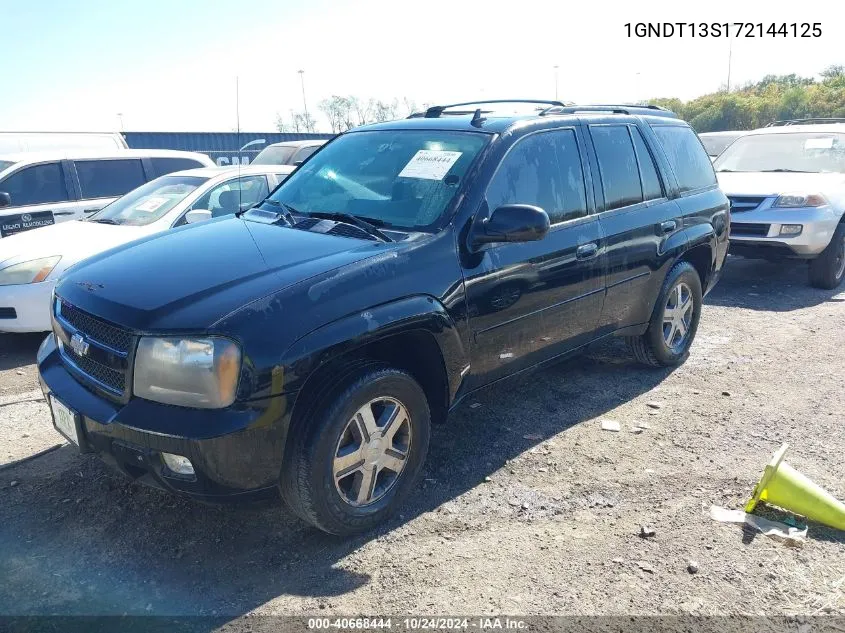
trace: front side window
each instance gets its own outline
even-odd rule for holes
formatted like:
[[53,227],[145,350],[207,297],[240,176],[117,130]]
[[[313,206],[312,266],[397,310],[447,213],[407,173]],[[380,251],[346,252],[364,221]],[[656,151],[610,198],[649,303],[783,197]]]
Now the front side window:
[[[478,132],[453,132],[437,130],[380,130],[347,133],[328,144],[285,180],[268,199],[286,205],[300,212],[325,212],[350,214],[388,226],[403,229],[429,230],[439,223],[460,187],[470,166],[483,147],[489,142],[490,134]],[[278,209],[268,203],[266,209]]]
[[204,177],[186,176],[163,176],[147,183],[116,200],[88,218],[90,221],[111,224],[141,226],[149,224],[162,217],[208,180]]
[[575,133],[571,130],[557,130],[532,134],[518,141],[505,157],[495,174],[487,191],[487,202],[491,212],[496,208],[505,204],[528,204],[540,207],[546,211],[552,224],[587,215],[586,194],[582,167]]
[[628,126],[622,125],[598,125],[589,127],[597,157],[605,200],[605,209],[609,210],[643,202],[643,195],[637,161]]
[[669,125],[658,125],[653,127],[655,134],[663,147],[678,181],[679,188],[681,192],[696,190],[716,185],[716,180],[711,161],[695,132],[687,126]]
[[94,160],[74,161],[81,189],[83,199],[90,199],[120,196],[145,183],[146,179],[140,159],[121,159],[119,160]]
[[269,192],[266,176],[261,175],[244,177],[218,185],[203,195],[192,205],[192,209],[203,209],[211,211],[213,217],[231,214],[250,208],[263,200]]
[[845,172],[845,134],[828,132],[796,132],[794,133],[768,133],[747,135],[737,140],[724,151],[714,163],[715,171],[754,172]]
[[65,182],[62,168],[59,163],[53,162],[26,167],[13,173],[0,183],[0,190],[10,194],[12,207],[69,201],[69,197]]

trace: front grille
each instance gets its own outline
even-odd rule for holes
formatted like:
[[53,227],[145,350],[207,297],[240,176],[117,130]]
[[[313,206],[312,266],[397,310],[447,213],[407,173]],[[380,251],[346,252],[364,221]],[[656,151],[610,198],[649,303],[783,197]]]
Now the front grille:
[[[66,363],[79,380],[97,388],[113,398],[124,399],[128,396],[127,374],[130,366],[135,337],[127,330],[90,314],[60,299],[56,303],[56,334],[60,342],[60,351]],[[88,346],[82,355],[74,349],[73,336],[78,334]]]
[[16,319],[17,317],[15,308],[9,307],[0,307],[0,319]]
[[87,356],[80,356],[74,352],[72,348],[63,345],[63,352],[80,370],[100,383],[121,394],[125,393],[125,383],[126,377],[125,372],[114,369],[98,362]]
[[738,213],[751,211],[759,207],[767,197],[763,196],[728,196],[731,206],[731,213]]
[[82,334],[119,352],[124,353],[128,352],[132,341],[132,335],[127,331],[88,314],[65,301],[61,301],[60,316]]
[[768,235],[771,224],[751,223],[742,223],[732,222],[731,225],[730,232],[731,236],[743,236],[764,237]]

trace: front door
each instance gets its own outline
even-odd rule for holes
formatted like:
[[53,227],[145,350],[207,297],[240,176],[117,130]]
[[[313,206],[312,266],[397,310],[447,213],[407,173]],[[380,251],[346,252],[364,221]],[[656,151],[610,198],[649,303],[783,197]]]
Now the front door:
[[472,335],[472,387],[478,386],[546,360],[582,344],[591,338],[603,304],[604,286],[603,237],[585,181],[587,172],[580,129],[576,126],[531,133],[517,140],[504,157],[489,185],[481,212],[484,216],[503,204],[531,204],[543,208],[550,215],[551,229],[544,239],[534,242],[490,245],[464,262],[469,324]]
[[6,176],[0,184],[0,191],[8,193],[11,199],[11,205],[0,210],[0,237],[6,237],[18,233],[75,218],[78,212],[79,202],[61,161],[53,161],[26,166]]

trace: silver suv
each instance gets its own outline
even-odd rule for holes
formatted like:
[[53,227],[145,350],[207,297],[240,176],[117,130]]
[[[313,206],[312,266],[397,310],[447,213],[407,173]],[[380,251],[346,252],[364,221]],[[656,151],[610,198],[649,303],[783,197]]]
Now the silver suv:
[[830,289],[838,287],[845,275],[845,142],[845,119],[814,119],[779,122],[751,132],[735,141],[714,162],[720,185],[731,201],[731,253],[751,257],[770,259],[790,258],[809,261],[809,282],[816,287]]

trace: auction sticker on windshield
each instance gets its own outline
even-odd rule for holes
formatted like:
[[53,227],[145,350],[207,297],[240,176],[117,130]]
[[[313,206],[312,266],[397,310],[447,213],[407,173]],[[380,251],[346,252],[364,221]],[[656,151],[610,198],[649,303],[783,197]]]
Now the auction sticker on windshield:
[[155,211],[168,201],[168,199],[163,197],[152,197],[140,204],[135,207],[135,210],[141,211],[150,212],[150,213]]
[[462,152],[439,150],[419,150],[405,166],[398,176],[399,177],[435,180],[442,180],[454,164],[461,156]]

